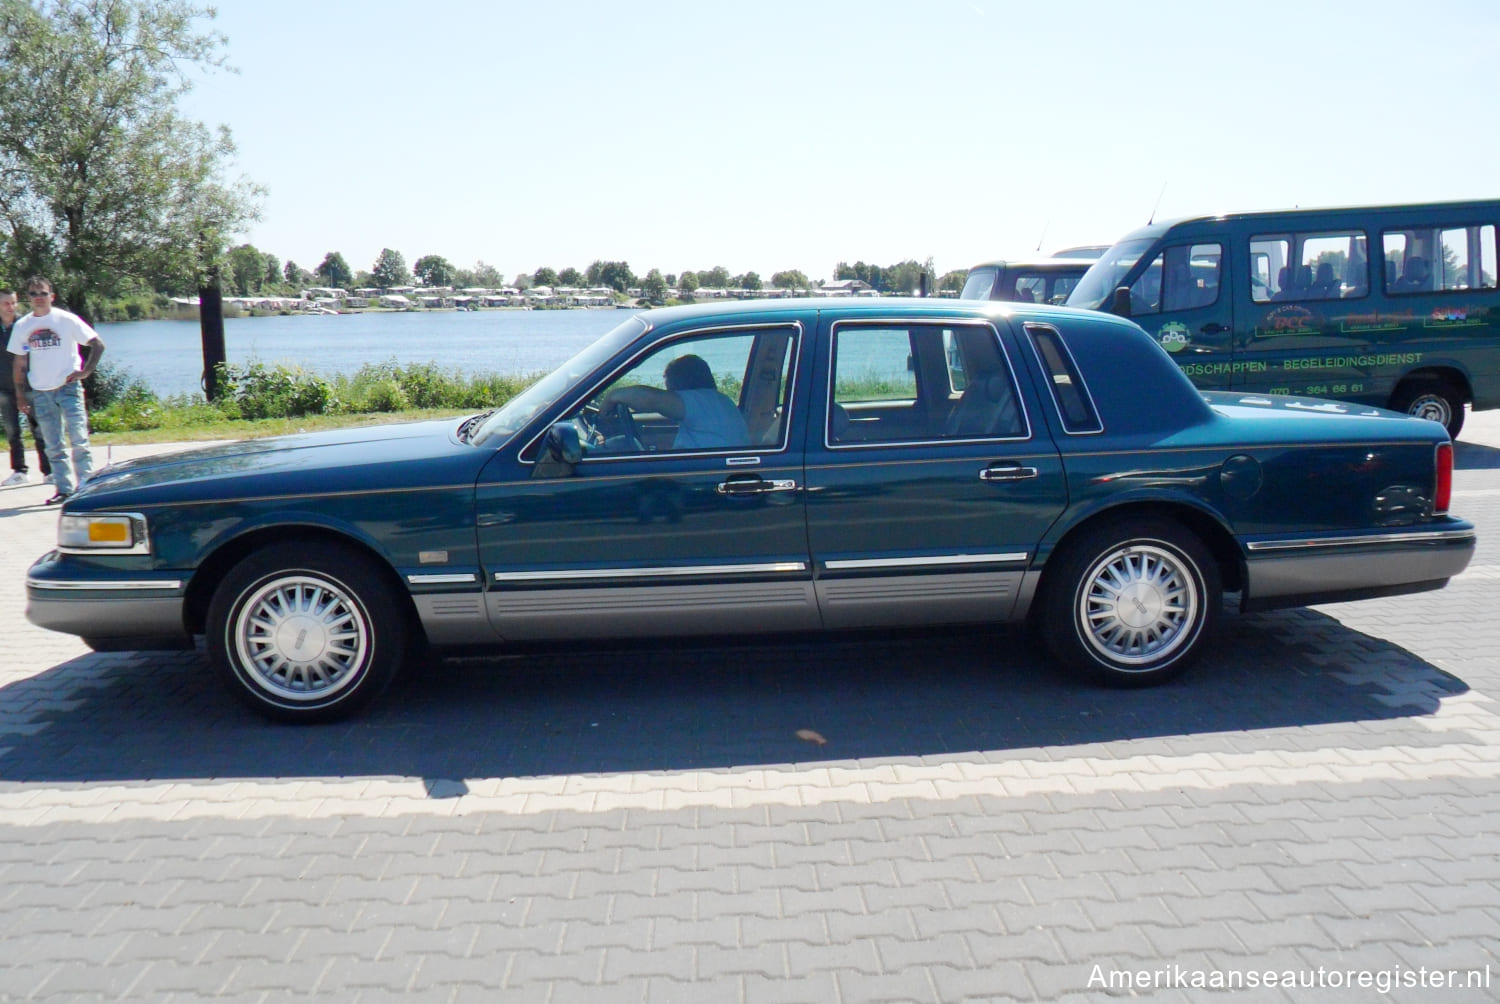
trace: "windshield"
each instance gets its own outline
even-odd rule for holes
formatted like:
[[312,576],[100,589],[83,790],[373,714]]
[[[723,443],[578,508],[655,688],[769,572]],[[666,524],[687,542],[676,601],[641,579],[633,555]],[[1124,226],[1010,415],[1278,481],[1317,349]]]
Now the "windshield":
[[1066,300],[1068,306],[1099,310],[1108,309],[1115,289],[1123,283],[1125,276],[1147,250],[1155,243],[1154,239],[1147,238],[1121,242],[1112,247],[1097,261],[1089,269]]
[[999,270],[994,267],[980,267],[972,270],[968,276],[960,296],[963,299],[989,300]]
[[470,441],[477,446],[496,446],[516,433],[536,415],[553,404],[574,385],[648,328],[639,316],[632,316],[624,322],[573,357],[556,370],[519,394],[486,418]]

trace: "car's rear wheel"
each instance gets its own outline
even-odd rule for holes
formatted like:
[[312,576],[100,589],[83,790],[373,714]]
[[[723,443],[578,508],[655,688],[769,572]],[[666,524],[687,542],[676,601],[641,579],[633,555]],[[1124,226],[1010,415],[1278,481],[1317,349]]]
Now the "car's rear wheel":
[[228,686],[253,709],[275,720],[295,722],[329,721],[349,714],[364,706],[386,688],[401,663],[406,643],[406,620],[376,562],[354,549],[326,543],[285,544],[263,548],[246,557],[225,576],[208,607],[207,642],[210,658]]
[[1054,659],[1093,678],[1117,685],[1142,686],[1159,683],[1181,672],[1195,659],[1216,621],[1223,594],[1218,567],[1199,537],[1177,524],[1160,518],[1142,521],[1113,521],[1085,531],[1081,537],[1068,542],[1049,565],[1039,618],[1044,642]]
[[1450,436],[1456,439],[1463,426],[1465,417],[1462,393],[1449,382],[1437,380],[1409,381],[1400,385],[1392,396],[1390,409],[1439,422],[1446,427]]

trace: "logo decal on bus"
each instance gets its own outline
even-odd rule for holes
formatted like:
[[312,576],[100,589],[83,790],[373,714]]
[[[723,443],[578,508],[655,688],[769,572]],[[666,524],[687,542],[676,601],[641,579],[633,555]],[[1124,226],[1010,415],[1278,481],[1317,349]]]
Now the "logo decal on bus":
[[1190,338],[1190,331],[1186,324],[1174,321],[1163,325],[1158,332],[1158,342],[1170,353],[1178,353],[1188,345]]

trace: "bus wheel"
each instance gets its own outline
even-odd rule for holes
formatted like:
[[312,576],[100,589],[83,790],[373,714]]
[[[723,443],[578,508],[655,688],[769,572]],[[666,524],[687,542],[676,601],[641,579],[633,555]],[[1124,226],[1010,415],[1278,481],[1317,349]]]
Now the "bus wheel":
[[1403,382],[1392,396],[1389,408],[1445,424],[1451,438],[1456,439],[1464,423],[1463,396],[1457,388],[1445,381]]

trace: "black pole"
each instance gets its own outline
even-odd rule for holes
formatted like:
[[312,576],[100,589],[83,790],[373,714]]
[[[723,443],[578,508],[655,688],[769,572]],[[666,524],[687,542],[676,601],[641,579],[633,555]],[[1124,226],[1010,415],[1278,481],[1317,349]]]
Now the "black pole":
[[226,361],[226,355],[222,300],[222,293],[218,283],[218,269],[213,268],[199,291],[201,340],[204,365],[202,384],[207,400],[213,402],[218,396],[218,366]]

